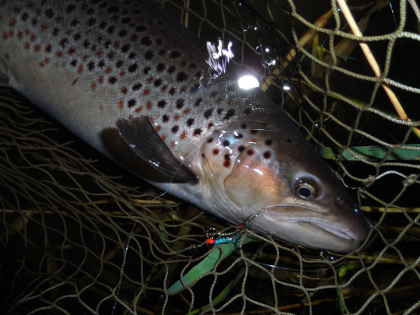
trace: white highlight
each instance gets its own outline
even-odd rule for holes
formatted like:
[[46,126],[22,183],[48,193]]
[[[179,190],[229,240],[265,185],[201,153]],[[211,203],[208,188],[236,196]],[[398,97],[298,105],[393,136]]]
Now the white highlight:
[[258,80],[255,76],[250,74],[246,74],[239,77],[238,82],[237,80],[239,88],[244,90],[248,90],[259,87],[260,85],[260,84]]
[[217,77],[225,73],[227,66],[231,59],[233,59],[234,55],[232,51],[232,45],[233,45],[231,41],[229,41],[226,48],[223,48],[223,40],[218,40],[217,46],[210,42],[206,43],[209,56],[208,60],[206,62],[214,72],[214,76]]
[[290,91],[291,90],[291,86],[287,84],[284,84],[283,86],[283,90],[286,91]]

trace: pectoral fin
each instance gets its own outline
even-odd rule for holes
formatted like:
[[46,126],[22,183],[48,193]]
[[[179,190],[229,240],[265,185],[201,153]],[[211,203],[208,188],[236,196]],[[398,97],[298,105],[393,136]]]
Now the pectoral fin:
[[109,128],[102,133],[103,142],[106,149],[119,164],[140,176],[148,180],[155,182],[190,183],[196,183],[198,179],[192,171],[178,160],[152,127],[147,117],[143,117],[128,119],[121,119],[117,121],[116,128]]

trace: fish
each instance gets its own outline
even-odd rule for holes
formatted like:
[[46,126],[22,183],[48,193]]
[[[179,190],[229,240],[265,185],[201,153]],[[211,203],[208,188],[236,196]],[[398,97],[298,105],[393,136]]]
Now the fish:
[[367,236],[369,229],[364,217],[355,205],[354,199],[330,168],[277,104],[258,88],[242,89],[238,84],[238,76],[251,74],[261,80],[263,74],[251,67],[232,61],[223,74],[214,75],[209,66],[208,50],[205,45],[158,4],[151,1],[119,0],[0,0],[0,83],[16,90],[83,140],[130,172],[157,187],[191,203],[208,212],[233,224],[244,224],[249,230],[297,245],[340,252],[348,252],[359,248]]

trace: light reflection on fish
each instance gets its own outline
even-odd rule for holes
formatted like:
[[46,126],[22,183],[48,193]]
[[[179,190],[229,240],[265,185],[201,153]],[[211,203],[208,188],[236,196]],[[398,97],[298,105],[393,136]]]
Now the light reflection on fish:
[[171,22],[158,7],[149,1],[87,0],[0,0],[0,78],[56,118],[77,135],[130,171],[157,186],[235,224],[247,222],[249,228],[264,234],[311,247],[342,251],[349,251],[358,247],[367,234],[367,228],[363,218],[353,209],[353,202],[337,179],[322,160],[304,140],[297,129],[271,101],[257,88],[246,91],[239,89],[236,82],[237,75],[247,70],[238,65],[222,78],[208,81],[208,66],[205,46],[179,26]]

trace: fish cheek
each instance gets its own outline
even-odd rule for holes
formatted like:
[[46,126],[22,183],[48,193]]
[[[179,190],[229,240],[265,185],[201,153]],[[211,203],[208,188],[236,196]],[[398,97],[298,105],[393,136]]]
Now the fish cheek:
[[275,172],[275,170],[264,163],[257,157],[249,157],[242,153],[236,163],[229,176],[225,179],[224,184],[225,190],[228,197],[239,206],[243,208],[259,209],[280,203],[283,197],[289,190],[287,183]]

